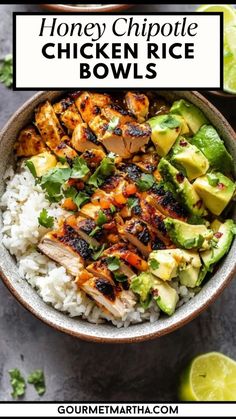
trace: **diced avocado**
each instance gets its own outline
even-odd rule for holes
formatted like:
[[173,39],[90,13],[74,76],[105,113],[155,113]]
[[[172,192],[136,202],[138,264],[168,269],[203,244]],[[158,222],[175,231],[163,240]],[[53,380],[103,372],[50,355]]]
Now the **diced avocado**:
[[219,229],[222,223],[217,219],[215,219],[211,224],[210,226],[213,232],[214,233],[218,232]]
[[235,233],[235,225],[233,220],[229,219],[220,225],[220,227],[217,233],[215,233],[215,238],[217,239],[218,237],[218,242],[216,242],[216,246],[211,249],[201,253],[201,257],[203,261],[204,264],[209,271],[212,265],[219,261],[229,250]]
[[150,125],[152,130],[151,138],[156,148],[159,155],[163,156],[167,155],[169,151],[175,142],[180,133],[186,133],[187,128],[185,123],[183,119],[178,115],[174,115],[167,114],[163,115],[159,115],[152,118],[147,121]]
[[197,287],[196,286],[199,276],[200,269],[202,264],[201,265],[201,260],[199,255],[197,252],[189,251],[182,250],[185,263],[180,264],[179,270],[179,274],[180,282],[181,284],[191,288]]
[[169,235],[172,240],[176,245],[186,249],[208,249],[210,246],[210,242],[213,236],[213,232],[204,225],[203,224],[199,225],[192,225],[184,222],[177,219],[173,219],[168,216],[164,221],[165,226]]
[[154,278],[153,279],[153,275],[149,272],[142,272],[141,274],[133,278],[131,281],[130,287],[132,291],[140,296],[140,298],[141,302],[145,302],[147,299],[152,287]]
[[178,262],[176,255],[176,251],[179,249],[167,249],[163,250],[157,250],[150,253],[148,261],[150,271],[156,276],[160,278],[165,281],[168,281],[177,276]]
[[212,213],[219,216],[230,201],[235,191],[235,183],[218,171],[214,173],[210,173],[195,180],[193,184],[194,189],[201,198],[206,206]]
[[225,147],[224,142],[222,141],[214,127],[210,125],[203,125],[200,129],[195,136],[191,139],[191,143],[197,147],[205,156],[208,160],[211,167],[224,173],[228,173],[232,172],[233,168],[233,161],[232,157],[228,152]]
[[158,279],[155,279],[152,292],[153,297],[156,301],[157,304],[161,310],[169,316],[173,314],[175,310],[177,302],[179,301],[179,298],[177,293],[175,289],[173,288],[167,283]]
[[177,194],[177,198],[181,199],[182,203],[188,210],[191,215],[201,216],[205,214],[205,209],[202,201],[190,182],[189,183],[188,179],[164,158],[162,158],[159,163],[158,168],[165,182],[171,183]]
[[40,177],[42,176],[51,169],[57,165],[57,160],[55,156],[49,152],[44,152],[32,157],[26,161],[26,165],[34,176],[35,177]]
[[208,123],[208,120],[200,109],[191,103],[183,99],[180,100],[176,101],[175,101],[172,106],[170,110],[171,113],[178,114],[182,116],[184,118],[192,132],[192,133],[196,133],[202,125]]
[[184,172],[190,181],[200,176],[204,175],[207,171],[209,167],[209,163],[204,155],[196,146],[192,145],[184,138],[180,137],[176,142],[173,147],[171,151],[172,152],[171,157],[171,162],[180,170],[184,171]]

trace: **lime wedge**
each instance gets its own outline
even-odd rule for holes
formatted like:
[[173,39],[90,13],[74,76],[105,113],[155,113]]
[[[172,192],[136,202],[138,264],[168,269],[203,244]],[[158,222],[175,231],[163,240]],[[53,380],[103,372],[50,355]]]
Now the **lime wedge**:
[[236,93],[236,11],[232,5],[220,4],[212,5],[202,5],[195,10],[198,12],[224,12],[224,91],[234,94]]
[[179,392],[179,398],[183,401],[236,401],[236,362],[230,358],[218,352],[211,352],[195,357],[184,371],[181,377]]

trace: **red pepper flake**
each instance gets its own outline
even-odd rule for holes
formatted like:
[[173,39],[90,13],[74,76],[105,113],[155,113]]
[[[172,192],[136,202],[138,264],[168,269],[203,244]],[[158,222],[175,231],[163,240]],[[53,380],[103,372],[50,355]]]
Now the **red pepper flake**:
[[183,140],[180,140],[179,144],[181,144],[179,145],[184,147],[188,145],[188,144],[185,140],[181,139]]
[[219,232],[217,232],[213,235],[218,239],[220,239],[222,237],[223,233]]
[[174,129],[176,130],[174,131],[179,132],[180,128],[178,127]]
[[184,176],[180,171],[176,176],[176,179],[178,183],[182,183],[183,182],[185,177]]
[[201,208],[203,203],[202,204],[202,200],[198,200],[196,204],[195,205],[199,210]]
[[218,183],[217,185],[218,189],[223,190],[225,187],[226,186],[222,183]]
[[152,292],[151,292],[154,297],[158,297],[159,295],[159,293],[157,289],[153,289]]

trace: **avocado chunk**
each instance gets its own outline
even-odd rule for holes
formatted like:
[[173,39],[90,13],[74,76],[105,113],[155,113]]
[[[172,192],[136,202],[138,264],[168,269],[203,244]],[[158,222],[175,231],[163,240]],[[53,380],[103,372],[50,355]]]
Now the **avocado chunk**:
[[55,156],[49,152],[44,152],[32,157],[26,161],[26,165],[33,175],[35,177],[40,177],[44,175],[51,169],[57,165],[57,160]]
[[200,216],[205,215],[205,209],[203,203],[201,199],[193,187],[193,186],[183,174],[183,173],[179,171],[168,161],[164,157],[159,161],[158,169],[165,181],[172,184],[173,188],[176,192],[176,197],[181,199],[183,205],[184,205],[191,215]]
[[177,101],[175,101],[172,106],[170,110],[171,113],[178,114],[182,116],[184,118],[188,125],[190,129],[194,134],[199,130],[202,125],[208,123],[208,120],[200,109],[191,103],[183,99]]
[[180,283],[190,288],[192,288],[196,287],[198,281],[201,265],[202,265],[200,257],[198,253],[199,252],[181,250],[183,253],[184,263],[181,264],[179,268],[179,275]]
[[210,125],[203,125],[197,133],[191,140],[191,144],[195,145],[198,149],[202,151],[202,152],[208,160],[211,168],[218,170],[226,174],[232,172],[233,168],[233,160],[231,155],[227,151],[223,141],[222,141],[214,127]]
[[156,148],[159,155],[163,156],[167,155],[169,151],[175,142],[180,133],[188,133],[188,128],[185,123],[184,119],[178,115],[174,115],[166,114],[164,115],[159,115],[152,118],[147,121],[151,127],[152,131],[151,138]]
[[219,240],[216,244],[216,246],[211,249],[201,253],[201,257],[204,264],[208,271],[211,270],[212,265],[219,261],[229,250],[234,236],[235,224],[233,220],[229,219],[223,223],[221,224],[217,233],[215,233],[215,238]]
[[177,304],[179,300],[178,294],[177,293],[175,289],[173,288],[167,283],[156,278],[154,282],[152,293],[153,297],[155,300],[159,308],[165,313],[170,316],[174,313]]
[[164,221],[165,226],[169,235],[172,240],[176,245],[186,249],[208,249],[211,245],[211,241],[213,237],[213,232],[204,225],[203,224],[199,225],[194,225],[186,223],[177,219],[173,219],[168,216]]
[[153,277],[151,273],[149,272],[142,272],[141,274],[135,277],[131,280],[130,289],[135,293],[139,295],[141,303],[142,302],[143,303],[147,300],[151,290],[153,283]]
[[206,206],[212,213],[219,216],[230,201],[235,191],[235,183],[218,171],[214,173],[210,173],[195,180],[193,184],[194,189],[201,198]]
[[180,170],[184,172],[190,181],[200,176],[204,175],[207,171],[209,167],[209,163],[207,159],[201,151],[195,146],[190,144],[184,137],[180,137],[176,142],[173,147],[171,151],[171,157],[170,162]]
[[178,249],[166,249],[162,250],[158,250],[151,252],[148,261],[149,268],[152,273],[156,276],[165,281],[168,281],[177,276],[178,262]]

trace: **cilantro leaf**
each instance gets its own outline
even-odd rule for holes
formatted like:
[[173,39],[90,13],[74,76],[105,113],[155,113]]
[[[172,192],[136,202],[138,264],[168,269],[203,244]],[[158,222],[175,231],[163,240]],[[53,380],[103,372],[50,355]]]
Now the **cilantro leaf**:
[[110,206],[110,210],[113,215],[116,211],[116,208],[112,203]]
[[78,192],[76,188],[74,187],[69,187],[63,191],[65,197],[67,198],[71,198],[73,201],[77,206],[79,208],[89,201],[90,201],[90,198],[88,194],[82,191]]
[[24,378],[21,374],[19,370],[19,369],[16,368],[14,369],[9,370],[10,380],[11,385],[13,390],[12,394],[11,392],[12,397],[16,398],[24,395],[26,387],[25,379]]
[[96,252],[95,251],[92,257],[92,259],[96,261],[102,254],[105,248],[105,244],[104,244],[98,248]]
[[105,182],[106,178],[110,176],[114,173],[115,169],[114,159],[107,157],[105,157],[102,161],[98,168],[95,171],[88,181],[87,183],[96,187],[96,188],[100,186]]
[[152,267],[150,268],[154,270],[158,269],[160,264],[159,263],[156,259],[152,258],[149,260],[149,266]]
[[89,172],[90,171],[84,159],[80,157],[78,157],[73,160],[73,164],[72,168],[71,175],[70,177],[74,179],[81,179],[85,177]]
[[96,234],[98,232],[102,229],[100,228],[102,227],[96,226],[89,234],[90,237],[94,237]]
[[68,168],[59,168],[55,167],[47,172],[46,174],[41,177],[40,183],[41,187],[47,192],[47,197],[50,202],[56,202],[60,201],[62,197],[62,193],[61,188],[64,183],[69,179],[71,174],[71,170],[68,166]]
[[107,222],[107,218],[103,211],[101,210],[100,209],[98,213],[98,217],[96,221],[96,222],[98,226],[101,226]]
[[130,209],[132,209],[139,204],[139,200],[138,198],[134,196],[135,197],[129,197],[127,201],[127,204]]
[[136,184],[138,188],[141,192],[149,190],[153,185],[155,183],[155,179],[152,174],[147,174],[143,173],[140,178],[136,181]]
[[168,128],[172,129],[180,127],[181,124],[182,123],[173,116],[171,115],[166,115],[166,117],[160,124],[162,128]]
[[33,384],[37,392],[40,396],[44,394],[46,390],[44,373],[43,372],[43,371],[39,369],[34,371],[28,376],[28,380],[27,380],[29,384]]
[[111,256],[106,259],[107,266],[109,270],[113,272],[114,271],[118,270],[120,267],[120,262],[119,258],[115,256]]
[[113,274],[116,281],[119,282],[126,282],[128,278],[125,274],[116,272],[113,273]]
[[38,216],[38,221],[41,226],[48,228],[52,228],[54,224],[54,218],[51,216],[49,216],[47,211],[44,207],[40,213],[39,218]]
[[0,82],[4,83],[6,87],[11,87],[13,83],[13,61],[12,56],[13,55],[9,54],[7,55],[6,55],[0,67]]
[[36,179],[37,175],[36,170],[34,165],[31,159],[27,160],[25,163],[26,167],[30,170],[31,173]]
[[107,131],[111,132],[115,130],[114,129],[118,126],[119,122],[119,117],[113,117],[110,121],[107,128]]

